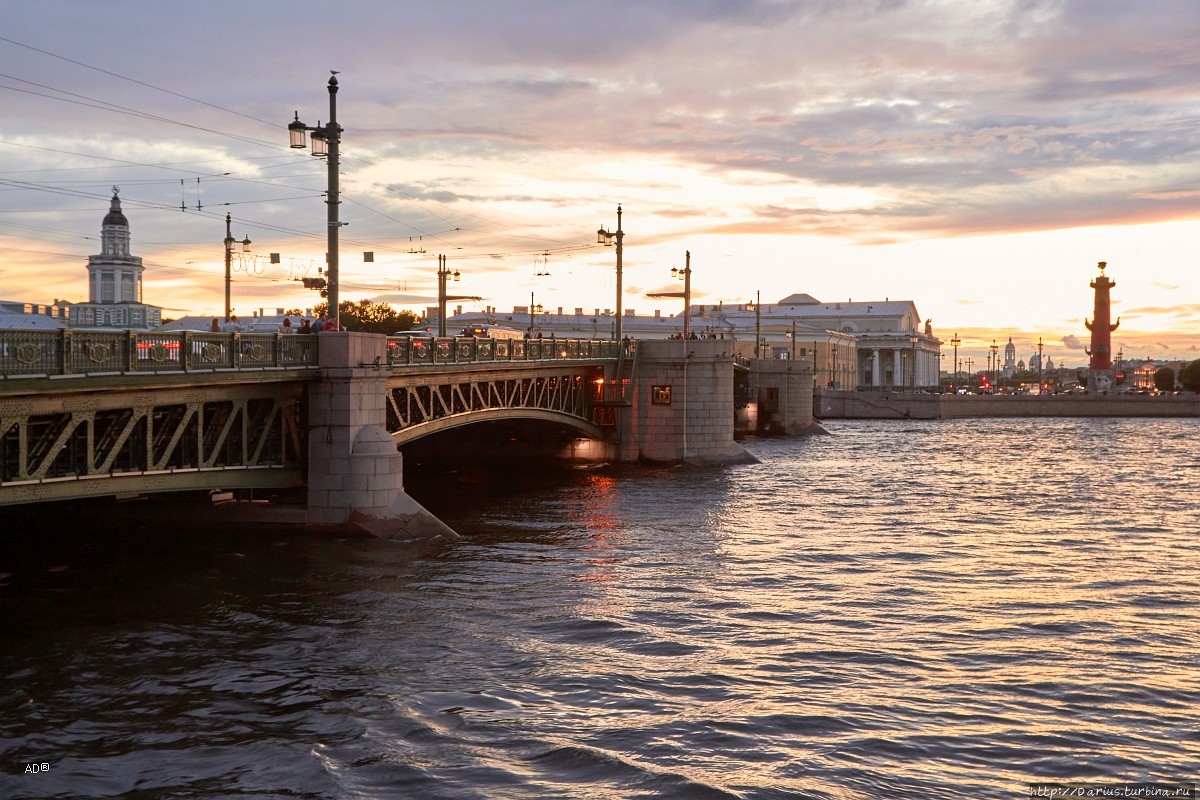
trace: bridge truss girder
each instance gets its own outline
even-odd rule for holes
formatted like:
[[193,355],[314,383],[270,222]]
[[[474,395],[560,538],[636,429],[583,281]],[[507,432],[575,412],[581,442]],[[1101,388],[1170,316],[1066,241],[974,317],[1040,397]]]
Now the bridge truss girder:
[[72,394],[19,396],[0,399],[0,505],[130,492],[302,485],[305,453],[304,385],[271,382],[215,385],[126,392],[81,392]]
[[589,419],[597,390],[595,379],[602,376],[603,370],[594,364],[576,364],[559,362],[537,370],[460,369],[454,374],[399,374],[388,380],[387,429],[396,441],[401,444],[450,427],[500,419],[538,419],[566,424],[593,438],[603,438],[603,431]]

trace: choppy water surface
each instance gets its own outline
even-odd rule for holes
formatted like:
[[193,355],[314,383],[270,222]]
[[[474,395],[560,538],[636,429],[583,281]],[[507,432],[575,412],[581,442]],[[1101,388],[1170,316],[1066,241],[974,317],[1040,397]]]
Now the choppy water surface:
[[33,797],[474,798],[1010,798],[1027,796],[1030,781],[1193,780],[1200,776],[1200,542],[1200,425],[1191,420],[971,420],[922,423],[829,422],[830,436],[748,443],[762,464],[728,469],[577,470],[509,496],[484,483],[456,482],[459,498],[429,501],[466,539],[415,560],[390,543],[269,534],[235,536],[194,530],[93,532],[44,551],[17,535],[22,553],[5,546],[0,593],[0,795]]

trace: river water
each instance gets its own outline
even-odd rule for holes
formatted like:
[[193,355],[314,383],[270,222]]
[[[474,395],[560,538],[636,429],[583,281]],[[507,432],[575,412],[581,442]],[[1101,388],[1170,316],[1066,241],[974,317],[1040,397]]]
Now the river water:
[[427,503],[465,538],[417,556],[387,541],[326,539],[267,530],[250,535],[178,528],[62,531],[47,545],[45,529],[6,530],[0,591],[0,797],[270,798],[754,798],[1027,798],[1030,782],[1193,781],[1200,775],[1200,455],[1197,420],[1041,419],[826,423],[831,435],[747,442],[761,464],[718,469],[556,469],[521,483],[506,470],[448,475]]

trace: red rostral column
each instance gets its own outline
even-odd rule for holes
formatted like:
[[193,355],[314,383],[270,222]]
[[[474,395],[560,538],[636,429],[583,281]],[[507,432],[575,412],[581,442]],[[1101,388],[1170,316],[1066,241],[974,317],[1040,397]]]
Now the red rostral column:
[[1092,281],[1090,285],[1095,291],[1093,320],[1089,323],[1085,318],[1085,325],[1091,332],[1091,348],[1086,351],[1091,357],[1090,368],[1097,371],[1105,371],[1112,368],[1110,333],[1119,327],[1119,319],[1110,325],[1110,290],[1116,283],[1105,276],[1106,262],[1099,262],[1100,277]]

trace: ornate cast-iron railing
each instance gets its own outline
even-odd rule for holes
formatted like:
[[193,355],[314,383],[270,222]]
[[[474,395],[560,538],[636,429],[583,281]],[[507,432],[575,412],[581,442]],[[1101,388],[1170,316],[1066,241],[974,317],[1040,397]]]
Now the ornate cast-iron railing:
[[0,376],[14,378],[42,376],[134,374],[251,369],[317,367],[317,344],[315,336],[242,333],[99,331],[66,330],[56,331],[0,330]]
[[[282,334],[184,332],[88,331],[66,329],[55,331],[0,330],[0,378],[28,378],[48,376],[178,373],[211,371],[316,368],[318,335]],[[498,340],[467,337],[388,337],[388,366],[393,369],[423,365],[593,359],[614,359],[618,357],[621,343],[607,340],[567,339]]]
[[618,357],[621,345],[618,341],[582,339],[539,339],[517,340],[464,337],[447,338],[436,337],[388,337],[388,364],[394,368],[409,365],[432,364],[475,363],[595,359],[614,359]]

